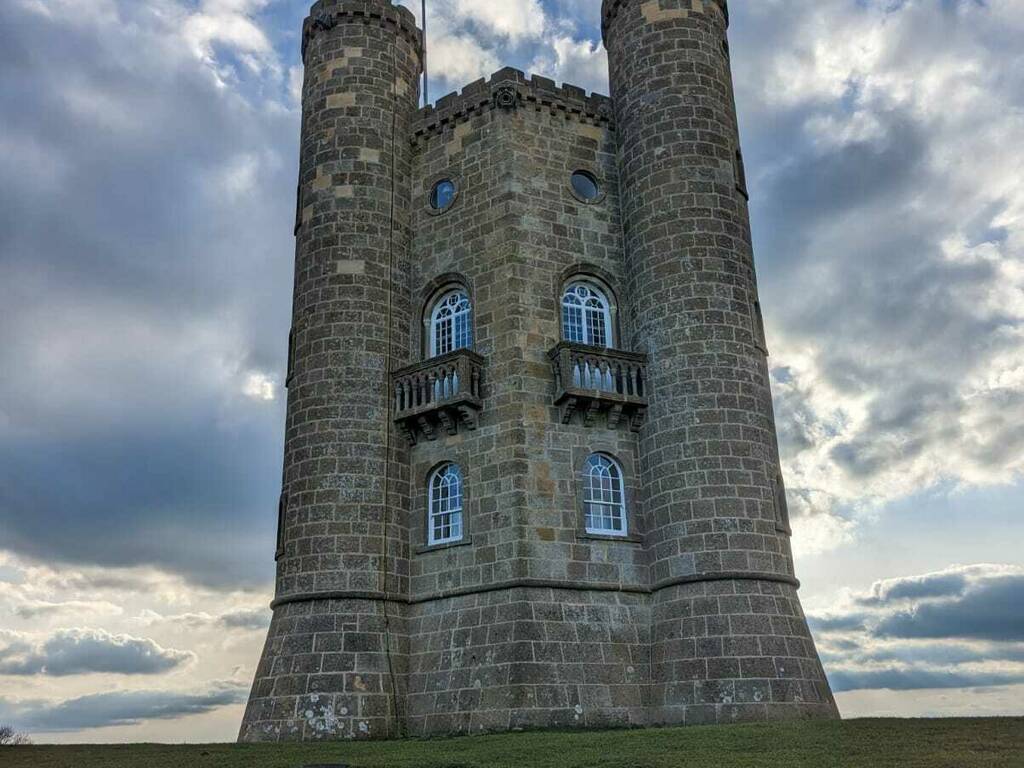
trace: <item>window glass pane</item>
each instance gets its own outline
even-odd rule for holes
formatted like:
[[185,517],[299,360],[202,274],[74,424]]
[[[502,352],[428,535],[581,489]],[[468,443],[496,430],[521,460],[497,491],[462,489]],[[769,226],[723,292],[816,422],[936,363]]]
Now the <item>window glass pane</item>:
[[584,499],[585,524],[588,532],[603,534],[627,534],[625,502],[621,471],[617,464],[603,455],[595,454],[589,458],[584,469]]
[[435,184],[431,192],[430,203],[431,207],[436,210],[442,210],[451,205],[455,198],[456,188],[454,182],[448,179],[439,181]]
[[574,283],[567,288],[563,296],[563,337],[565,341],[603,347],[612,347],[610,305],[604,294],[591,285],[584,283]]
[[472,344],[471,304],[466,294],[461,292],[454,292],[443,297],[437,304],[432,314],[431,349],[431,356],[444,355],[459,349],[470,348]]
[[600,188],[594,176],[587,172],[583,171],[577,171],[572,174],[571,179],[572,188],[579,197],[584,200],[589,202],[597,199],[600,194]]
[[585,339],[584,326],[582,316],[582,309],[578,306],[572,306],[566,305],[563,309],[564,336],[567,341],[578,343],[583,343]]
[[461,472],[456,465],[449,464],[441,468],[433,475],[430,485],[428,531],[428,544],[447,543],[460,540],[462,536],[462,487]]

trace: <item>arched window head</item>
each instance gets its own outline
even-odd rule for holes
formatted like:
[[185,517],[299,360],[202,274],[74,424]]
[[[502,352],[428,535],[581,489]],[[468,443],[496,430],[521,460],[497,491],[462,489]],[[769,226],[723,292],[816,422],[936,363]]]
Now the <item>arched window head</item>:
[[429,482],[428,517],[428,545],[445,544],[460,541],[463,536],[463,487],[461,469],[455,464],[446,464],[435,471],[431,476]]
[[461,349],[469,349],[472,345],[472,308],[467,293],[461,290],[456,290],[447,293],[438,300],[431,313],[430,332],[430,356],[435,357]]
[[620,466],[611,458],[602,454],[593,454],[588,458],[583,470],[583,501],[586,532],[592,534],[618,536],[628,536],[627,513],[623,483],[623,474]]
[[562,301],[563,337],[565,341],[607,348],[613,345],[611,306],[606,294],[592,283],[578,281],[568,285],[563,294]]

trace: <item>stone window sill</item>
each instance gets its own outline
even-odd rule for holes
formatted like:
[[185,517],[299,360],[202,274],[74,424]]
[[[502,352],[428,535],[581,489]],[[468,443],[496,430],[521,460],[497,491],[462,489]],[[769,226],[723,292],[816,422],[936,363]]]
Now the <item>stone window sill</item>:
[[468,546],[472,545],[472,539],[466,537],[461,540],[447,543],[430,545],[422,545],[414,549],[414,553],[418,555]]
[[643,536],[633,535],[620,536],[612,535],[606,535],[590,533],[577,533],[576,538],[580,540],[612,542],[620,542],[634,544],[643,544]]

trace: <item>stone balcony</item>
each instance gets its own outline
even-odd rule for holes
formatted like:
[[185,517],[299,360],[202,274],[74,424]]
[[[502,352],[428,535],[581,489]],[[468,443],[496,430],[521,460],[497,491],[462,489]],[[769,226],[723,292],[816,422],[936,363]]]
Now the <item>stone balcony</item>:
[[485,359],[470,350],[459,350],[454,352],[403,368],[392,375],[392,386],[394,397],[394,420],[411,445],[415,445],[420,434],[428,440],[437,440],[439,428],[450,435],[456,434],[460,424],[471,430],[476,429],[478,416],[483,404],[481,396],[481,374]]
[[589,346],[564,341],[552,349],[549,355],[553,365],[556,385],[555,402],[561,409],[562,423],[569,423],[576,412],[581,412],[584,426],[592,426],[597,415],[604,411],[607,415],[607,426],[615,430],[625,419],[633,430],[638,430],[643,422],[648,402],[646,397],[647,377],[647,355]]

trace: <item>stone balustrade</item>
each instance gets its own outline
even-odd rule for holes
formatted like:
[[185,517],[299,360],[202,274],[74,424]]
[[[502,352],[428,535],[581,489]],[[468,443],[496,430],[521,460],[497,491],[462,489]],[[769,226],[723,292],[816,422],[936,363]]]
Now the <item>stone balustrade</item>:
[[562,423],[569,423],[574,413],[581,411],[584,425],[592,427],[596,414],[606,411],[608,428],[616,429],[625,417],[634,431],[642,425],[647,406],[646,388],[647,382],[647,355],[566,342],[562,342],[551,350],[550,355],[554,370],[556,387],[555,402],[562,410]]
[[415,445],[420,434],[430,440],[436,440],[438,427],[453,435],[457,433],[459,424],[470,430],[476,429],[478,416],[483,404],[481,393],[481,375],[485,359],[470,350],[460,350],[403,368],[392,375],[392,385],[394,400],[394,420],[411,444]]

